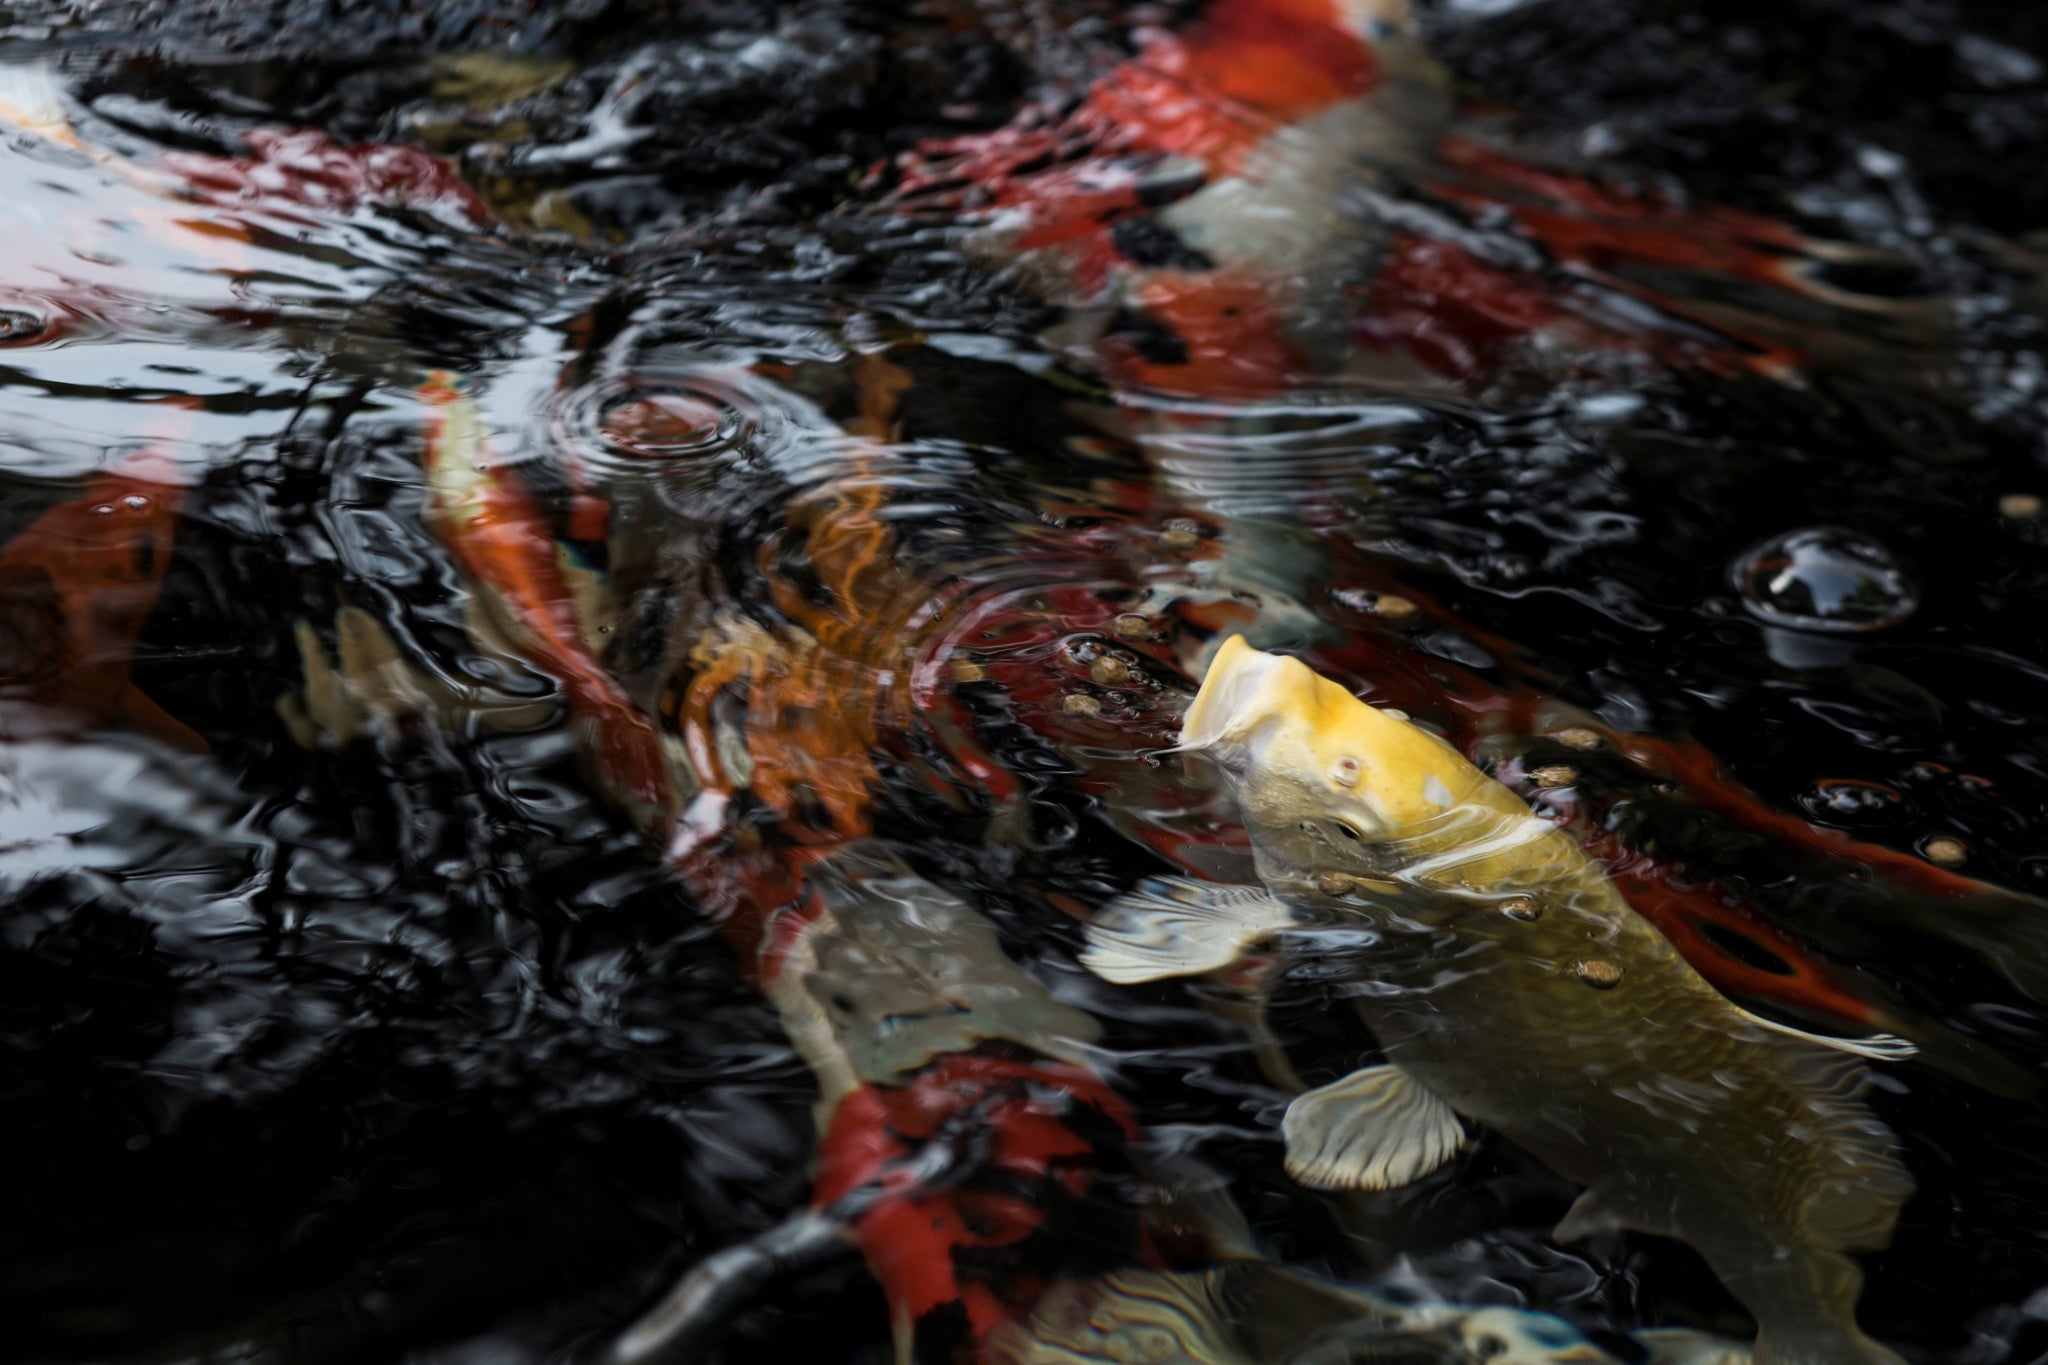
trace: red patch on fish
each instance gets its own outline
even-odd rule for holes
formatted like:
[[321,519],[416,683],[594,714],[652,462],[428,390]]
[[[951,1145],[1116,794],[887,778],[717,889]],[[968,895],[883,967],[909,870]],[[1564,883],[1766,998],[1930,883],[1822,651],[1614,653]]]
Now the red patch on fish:
[[448,161],[417,149],[387,144],[339,144],[318,130],[275,128],[253,129],[242,137],[250,155],[236,158],[172,151],[163,161],[182,176],[189,196],[216,207],[297,206],[325,213],[347,213],[367,205],[404,208],[483,226],[494,218],[483,198],[464,183]]
[[[1025,1316],[1050,1282],[1051,1264],[1065,1274],[1089,1274],[1086,1260],[1152,1265],[1160,1260],[1139,1218],[1100,1186],[1105,1165],[1123,1165],[1122,1146],[1139,1132],[1125,1104],[1097,1076],[1059,1062],[967,1053],[946,1055],[901,1086],[868,1086],[841,1100],[822,1139],[814,1202],[822,1207],[868,1182],[880,1181],[889,1193],[855,1223],[855,1235],[896,1312],[914,1328],[952,1317],[966,1333],[958,1347],[971,1347],[1002,1322]],[[933,1141],[948,1141],[955,1131],[969,1152],[965,1167],[931,1187],[893,1173],[890,1166]],[[1059,1239],[1057,1257],[1033,1256],[1028,1244],[1041,1235]]]
[[1118,194],[1045,161],[1124,157],[1141,163],[1172,155],[1196,158],[1215,176],[1233,173],[1246,153],[1276,129],[1371,91],[1379,74],[1370,48],[1329,0],[1222,0],[1178,32],[1146,27],[1134,35],[1139,52],[1096,81],[1073,111],[1058,119],[1035,105],[1002,130],[925,144],[907,162],[900,189],[911,197],[948,185],[973,187],[979,203],[1024,208],[1047,242],[1067,239],[1057,224],[1096,223],[1110,206],[1138,207],[1135,193]]
[[1313,370],[1308,358],[1286,333],[1286,320],[1269,283],[1241,270],[1198,272],[1163,271],[1150,275],[1129,292],[1129,301],[1141,311],[1149,326],[1171,340],[1172,354],[1164,356],[1113,329],[1104,336],[1101,349],[1105,369],[1117,383],[1222,397],[1255,397],[1284,390],[1292,380]]
[[[1140,51],[1095,82],[1075,108],[1061,116],[1035,106],[998,132],[926,144],[908,160],[898,192],[906,205],[934,201],[999,212],[1009,249],[1019,254],[1054,249],[1076,295],[1093,297],[1135,269],[1115,241],[1115,226],[1203,183],[1238,173],[1248,155],[1277,130],[1372,91],[1379,72],[1371,50],[1330,0],[1222,0],[1180,31],[1145,28],[1133,35]],[[1281,390],[1311,369],[1284,332],[1270,282],[1248,272],[1217,278],[1134,271],[1146,280],[1124,302],[1143,311],[1186,353],[1178,359],[1110,338],[1104,360],[1120,382],[1165,386],[1184,391],[1249,394]],[[1192,163],[1170,188],[1147,182],[1169,157]]]
[[[1497,365],[1508,345],[1539,330],[1564,323],[1570,315],[1554,295],[1554,288],[1538,278],[1495,266],[1452,244],[1408,236],[1399,241],[1389,261],[1367,290],[1369,306],[1356,325],[1359,339],[1371,346],[1402,346],[1433,371],[1461,381],[1479,378]],[[1609,335],[1598,338],[1602,345],[1627,344],[1626,339]]]
[[1874,1025],[1881,1013],[1870,1001],[1860,998],[1843,978],[1752,908],[1713,883],[1689,877],[1684,870],[1594,834],[1582,841],[1633,909],[1649,921],[1708,982],[1726,993],[1762,999],[1854,1024]]
[[1932,865],[1918,857],[1864,841],[1773,808],[1724,774],[1718,759],[1704,747],[1687,740],[1665,740],[1633,735],[1621,739],[1623,749],[1633,761],[1668,775],[1681,784],[1688,798],[1695,804],[1737,825],[1837,859],[1845,859],[1912,891],[1947,898],[1961,898],[1985,893],[1984,884],[1964,875]]

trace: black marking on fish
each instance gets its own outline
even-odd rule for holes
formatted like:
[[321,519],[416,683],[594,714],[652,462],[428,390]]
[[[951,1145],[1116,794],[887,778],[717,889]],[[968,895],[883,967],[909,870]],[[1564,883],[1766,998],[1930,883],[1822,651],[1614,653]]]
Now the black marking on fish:
[[1145,361],[1159,365],[1183,365],[1189,362],[1190,356],[1185,342],[1166,325],[1144,314],[1125,309],[1112,316],[1105,330],[1105,335],[1122,341],[1129,346]]
[[1189,245],[1169,227],[1152,217],[1130,217],[1117,222],[1111,231],[1111,241],[1117,251],[1136,265],[1152,268],[1166,268],[1193,271],[1214,270],[1214,261],[1204,253]]
[[1718,949],[1742,963],[1759,970],[1789,977],[1795,974],[1793,967],[1780,956],[1744,934],[1717,924],[1696,920],[1693,926]]
[[[1086,1151],[1052,1159],[1041,1177],[1027,1181],[1010,1172],[987,1168],[970,1173],[960,1184],[970,1197],[960,1200],[963,1216],[972,1205],[972,1194],[1006,1197],[1037,1209],[1045,1219],[1025,1237],[1001,1246],[955,1246],[952,1258],[959,1281],[984,1283],[1018,1307],[1028,1306],[1016,1292],[1061,1277],[1086,1277],[1128,1267],[1138,1261],[1144,1227],[1139,1190],[1143,1184],[1128,1157],[1129,1137],[1116,1119],[1091,1102],[1062,1090],[1048,1095],[1042,1088],[1033,1098],[1057,1106],[1063,1127],[1086,1144]],[[1062,1173],[1079,1169],[1089,1176],[1077,1195]]]
[[913,1342],[909,1357],[916,1362],[941,1362],[963,1358],[972,1344],[972,1326],[965,1303],[956,1298],[935,1305],[916,1320],[913,1329]]

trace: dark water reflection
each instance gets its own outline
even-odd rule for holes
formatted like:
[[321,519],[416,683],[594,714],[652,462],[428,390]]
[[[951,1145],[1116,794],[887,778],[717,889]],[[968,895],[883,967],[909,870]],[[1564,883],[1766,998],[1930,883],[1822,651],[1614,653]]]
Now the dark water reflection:
[[[1405,283],[1347,286],[1377,309],[1351,368],[1295,374],[1266,394],[1173,383],[1138,304],[1105,320],[992,258],[952,206],[890,197],[906,153],[1004,126],[1037,91],[1078,91],[1128,53],[1138,21],[1174,27],[1201,6],[741,6],[379,7],[17,6],[0,23],[0,223],[0,950],[0,1087],[18,1159],[0,1250],[10,1359],[520,1360],[595,1353],[685,1267],[776,1226],[811,1199],[819,1086],[737,906],[793,898],[807,858],[872,838],[994,927],[1003,953],[1102,1035],[1087,1057],[1162,1160],[1213,1168],[1267,1258],[1405,1299],[1554,1312],[1623,1361],[1649,1324],[1745,1334],[1743,1312],[1683,1246],[1614,1232],[1565,1248],[1548,1235],[1576,1191],[1497,1135],[1432,1179],[1384,1196],[1322,1197],[1286,1179],[1274,1127],[1285,1098],[1219,982],[1114,988],[1077,966],[1081,918],[1149,873],[1250,874],[1230,806],[1162,750],[1217,636],[1243,630],[1453,734],[1589,841],[1676,870],[1669,933],[1731,995],[1824,1028],[1842,1000],[1921,1027],[1922,1061],[1881,1071],[1870,1094],[1919,1185],[1889,1250],[1867,1258],[1863,1326],[1916,1361],[1991,1365],[2048,1351],[2048,1127],[2030,1090],[2048,1053],[2048,917],[2018,893],[1955,897],[1897,872],[1908,860],[2026,894],[2048,891],[2047,613],[2039,184],[2015,171],[2048,150],[2038,17],[1992,4],[1818,5],[1791,15],[1632,1],[1587,13],[1550,3],[1437,5],[1421,30],[1487,128],[1531,163],[1662,197],[1669,240],[1749,251],[1709,201],[1810,233],[1789,278],[1569,242],[1532,213],[1545,192],[1475,160],[1435,191],[1378,183],[1385,223],[1473,248],[1465,267],[1410,248]],[[662,823],[628,777],[637,731],[590,708],[480,601],[424,469],[470,410],[541,513],[571,624],[697,779]],[[1853,633],[1753,615],[1730,565],[1774,536],[1846,526],[1911,570],[1918,606]],[[889,1300],[852,1252],[803,1267],[737,1308],[719,1358],[888,1360]],[[1341,946],[1272,1001],[1272,1026],[1310,1085],[1349,1069]],[[1098,1198],[1128,1224],[1160,1179],[1110,1162]],[[1702,751],[1788,825],[1709,800]],[[1091,1230],[1049,1267],[1079,1277],[1130,1250]],[[1900,855],[1876,863],[1800,837],[1808,821]],[[1515,292],[1469,282],[1525,259]]]

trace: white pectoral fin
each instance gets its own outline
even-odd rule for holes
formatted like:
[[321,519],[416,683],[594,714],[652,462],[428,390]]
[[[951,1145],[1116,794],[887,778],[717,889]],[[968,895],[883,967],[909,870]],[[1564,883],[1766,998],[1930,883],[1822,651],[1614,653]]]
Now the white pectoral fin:
[[1749,1021],[1764,1029],[1811,1044],[1876,1061],[1893,1062],[1908,1060],[1918,1054],[1919,1048],[1908,1040],[1886,1033],[1877,1033],[1859,1038],[1844,1038],[1812,1033],[1745,1011],[1741,1011]]
[[1292,917],[1285,904],[1261,887],[1211,884],[1180,878],[1153,878],[1105,906],[1087,930],[1087,946],[1079,960],[1096,975],[1120,985],[1177,977],[1198,975],[1228,967],[1242,959],[1256,942],[1291,923]]
[[1398,1067],[1389,1064],[1362,1069],[1333,1083],[1298,1096],[1289,1105],[1282,1123],[1287,1173],[1303,1185],[1319,1189],[1395,1189],[1429,1174],[1454,1156],[1466,1141],[1462,1124],[1451,1107]]

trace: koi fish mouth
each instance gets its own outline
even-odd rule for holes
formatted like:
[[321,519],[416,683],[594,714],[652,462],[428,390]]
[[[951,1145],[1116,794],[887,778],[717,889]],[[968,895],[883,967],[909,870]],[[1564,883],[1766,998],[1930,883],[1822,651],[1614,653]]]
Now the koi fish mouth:
[[1233,636],[1220,648],[1184,718],[1178,752],[1200,752],[1227,764],[1244,755],[1242,742],[1258,720],[1286,712],[1291,694],[1301,688],[1303,676],[1314,677],[1299,660],[1252,649],[1241,636]]

